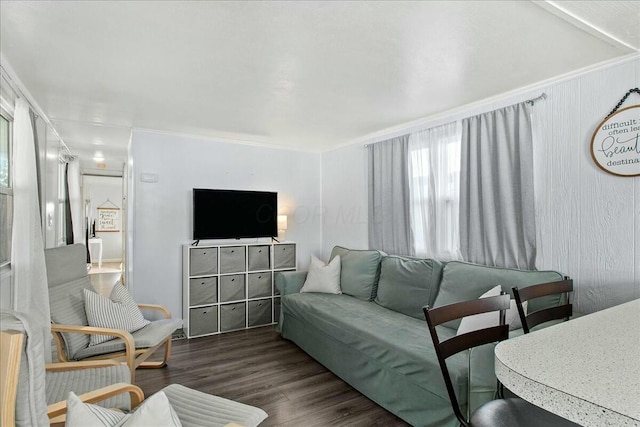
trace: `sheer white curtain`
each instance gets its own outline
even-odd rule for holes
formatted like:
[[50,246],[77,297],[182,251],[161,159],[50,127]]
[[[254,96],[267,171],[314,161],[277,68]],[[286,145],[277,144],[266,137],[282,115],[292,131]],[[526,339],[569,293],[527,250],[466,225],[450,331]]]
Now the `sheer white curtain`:
[[68,184],[69,194],[68,194],[71,211],[71,215],[73,234],[73,239],[74,243],[85,243],[85,235],[84,231],[85,225],[85,221],[80,181],[81,177],[80,175],[79,160],[76,158],[68,162]]
[[50,319],[46,270],[38,193],[35,146],[28,103],[19,97],[16,101],[14,116],[14,179],[13,183],[14,205],[11,266],[13,278],[14,294],[13,308],[17,311],[28,313],[43,332],[45,347],[45,359],[51,361],[50,340]]
[[461,129],[458,121],[413,133],[409,139],[409,176],[411,208],[411,222],[413,234],[413,255],[444,260],[460,259],[459,248],[459,192]]

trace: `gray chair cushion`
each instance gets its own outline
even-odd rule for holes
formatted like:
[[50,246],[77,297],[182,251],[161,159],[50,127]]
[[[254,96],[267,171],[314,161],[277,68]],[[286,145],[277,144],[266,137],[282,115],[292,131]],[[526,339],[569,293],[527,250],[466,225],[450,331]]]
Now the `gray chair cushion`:
[[82,277],[87,276],[86,247],[82,244],[75,244],[73,245],[62,246],[53,248],[45,249],[45,259],[47,270],[47,281],[50,288]]
[[231,422],[239,423],[247,427],[255,427],[268,417],[262,409],[191,389],[178,384],[173,384],[162,389],[182,423],[183,427],[222,427]]
[[[49,295],[50,313],[52,321],[57,324],[67,325],[86,326],[88,325],[85,309],[84,298],[84,288],[94,291],[89,278],[87,275],[49,288]],[[79,351],[88,347],[90,338],[88,334],[72,333],[64,333],[63,336],[69,359],[74,359]]]
[[[135,343],[135,348],[146,348],[154,346],[160,343],[170,336],[178,328],[182,326],[182,319],[172,319],[162,319],[153,321],[148,325],[137,331],[132,333]],[[122,351],[125,349],[124,343],[119,337],[111,340],[94,346],[83,348],[74,355],[74,360],[80,360],[88,357]]]
[[0,311],[0,330],[13,330],[26,333],[25,348],[21,360],[19,379],[16,402],[16,427],[49,426],[49,421],[47,415],[47,405],[45,391],[45,370],[44,347],[41,333],[35,328],[30,327],[33,323],[26,314],[4,309]]
[[[47,404],[51,404],[57,402],[66,400],[70,391],[78,395],[107,386],[117,383],[129,383],[131,378],[129,368],[125,365],[119,365],[90,369],[84,369],[56,372],[46,372],[46,394]],[[128,393],[124,393],[95,404],[108,408],[117,408],[123,410],[130,410],[130,397]]]

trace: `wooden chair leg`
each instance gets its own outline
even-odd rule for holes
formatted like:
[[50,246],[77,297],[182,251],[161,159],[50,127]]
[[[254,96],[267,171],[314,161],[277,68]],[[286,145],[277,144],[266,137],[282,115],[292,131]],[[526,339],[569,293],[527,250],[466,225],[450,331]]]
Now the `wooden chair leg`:
[[140,364],[139,367],[145,369],[156,369],[166,367],[168,359],[170,355],[171,343],[171,336],[164,342],[165,349],[163,358],[161,361],[149,362],[146,361]]

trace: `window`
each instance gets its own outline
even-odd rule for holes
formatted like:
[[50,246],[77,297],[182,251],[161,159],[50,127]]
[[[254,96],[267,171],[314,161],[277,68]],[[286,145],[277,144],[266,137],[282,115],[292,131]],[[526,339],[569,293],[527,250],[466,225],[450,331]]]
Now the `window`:
[[9,264],[11,259],[11,243],[13,215],[12,169],[12,119],[10,115],[3,110],[0,110],[0,266]]
[[416,256],[445,260],[459,259],[459,235],[458,231],[459,203],[460,151],[461,138],[460,125],[456,122],[412,133],[409,140],[409,153],[411,216],[414,252]]

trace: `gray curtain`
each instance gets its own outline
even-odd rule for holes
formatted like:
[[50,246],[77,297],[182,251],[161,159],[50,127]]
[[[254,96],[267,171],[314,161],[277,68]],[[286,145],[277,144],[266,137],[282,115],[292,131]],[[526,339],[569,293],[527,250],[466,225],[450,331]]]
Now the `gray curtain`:
[[460,197],[460,247],[463,258],[468,261],[487,265],[527,269],[534,269],[536,255],[533,166],[533,152],[530,107],[526,102],[465,119],[462,124],[461,178]]
[[382,250],[388,253],[402,255],[410,255],[413,251],[410,212],[410,198],[408,164],[408,148],[409,134],[373,144],[368,146],[369,171],[368,190],[369,198],[368,202],[369,210],[368,226],[369,246],[372,249]]

